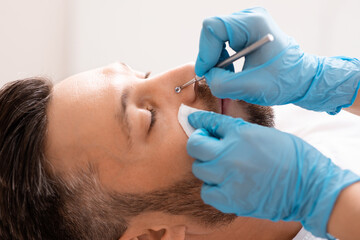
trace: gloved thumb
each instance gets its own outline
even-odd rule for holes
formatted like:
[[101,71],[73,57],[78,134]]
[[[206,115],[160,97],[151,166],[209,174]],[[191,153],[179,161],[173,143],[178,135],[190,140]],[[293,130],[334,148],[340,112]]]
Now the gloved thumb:
[[236,75],[234,72],[224,69],[218,68],[213,68],[210,70],[204,75],[207,83],[213,95],[219,98],[229,98],[229,92],[233,92],[235,90],[234,86],[230,86],[227,82],[233,82]]
[[212,160],[217,157],[219,151],[221,147],[220,141],[219,139],[212,136],[211,136],[209,132],[203,128],[200,128],[190,135],[187,145],[187,152],[188,152],[190,156],[201,161],[207,161]]
[[[264,105],[274,105],[271,99],[267,99],[263,91],[276,91],[277,88],[269,89],[271,81],[273,77],[270,73],[260,68],[254,68],[245,70],[241,72],[236,73],[226,70],[218,68],[213,68],[205,74],[205,78],[213,95],[219,98],[227,98],[240,100],[244,100],[250,103]],[[273,94],[277,96],[276,92]]]
[[203,111],[199,111],[193,113],[188,116],[188,120],[191,125],[195,128],[203,128],[207,130],[211,135],[217,138],[224,138],[228,131],[233,131],[233,128],[231,126],[238,123],[239,121],[244,123],[246,122],[241,119],[237,118],[237,119],[227,116],[219,114],[213,112]]

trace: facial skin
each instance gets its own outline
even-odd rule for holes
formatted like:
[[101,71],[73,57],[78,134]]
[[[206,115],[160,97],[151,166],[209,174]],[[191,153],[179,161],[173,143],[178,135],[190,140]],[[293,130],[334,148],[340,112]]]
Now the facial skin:
[[[181,103],[197,108],[225,114],[251,121],[248,104],[206,97],[201,87],[194,85],[184,88],[180,94],[175,94],[174,88],[186,82],[194,77],[194,65],[188,64],[174,69],[159,75],[145,79],[145,74],[134,71],[122,63],[115,63],[108,66],[96,69],[70,77],[55,85],[48,111],[47,153],[55,172],[63,174],[75,173],[79,169],[86,168],[90,163],[97,167],[100,182],[104,189],[113,192],[136,194],[143,194],[162,189],[166,189],[188,178],[191,171],[191,167],[194,160],[186,152],[187,137],[180,125],[177,118],[177,113]],[[249,233],[249,226],[253,225],[259,232],[259,226],[263,226],[263,230],[281,228],[284,223],[276,224],[265,220],[242,218],[238,218],[224,230],[220,228],[216,230],[207,228],[188,216],[172,215],[156,211],[142,214],[132,219],[130,226],[122,239],[130,239],[141,235],[140,239],[167,239],[185,239],[211,239],[231,233],[238,234]],[[156,121],[151,124],[152,110],[154,110]],[[247,227],[243,233],[240,229],[239,224]],[[126,119],[122,108],[126,105]],[[297,223],[296,229],[300,228]]]

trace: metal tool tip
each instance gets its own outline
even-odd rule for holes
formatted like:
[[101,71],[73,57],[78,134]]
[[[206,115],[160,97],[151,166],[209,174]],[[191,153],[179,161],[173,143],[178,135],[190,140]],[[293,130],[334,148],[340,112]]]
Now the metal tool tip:
[[273,41],[274,40],[274,36],[271,34],[267,34],[269,41]]
[[177,86],[179,87],[175,87],[175,91],[176,93],[180,93],[181,91],[181,87]]

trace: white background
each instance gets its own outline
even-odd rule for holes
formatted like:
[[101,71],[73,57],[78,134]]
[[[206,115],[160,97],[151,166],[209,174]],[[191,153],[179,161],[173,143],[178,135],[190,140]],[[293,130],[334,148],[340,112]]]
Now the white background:
[[265,0],[261,1],[251,0],[184,0],[178,1],[164,0],[5,0],[0,0],[0,83],[35,75],[47,75],[57,82],[70,75],[119,60],[127,63],[135,69],[157,73],[187,62],[195,61],[197,53],[199,35],[203,19],[210,16],[227,14],[253,6],[264,6],[284,31],[295,38],[305,51],[321,55],[346,55],[352,57],[360,57],[359,38],[360,40],[359,16],[360,1],[354,0],[333,1],[329,0]]

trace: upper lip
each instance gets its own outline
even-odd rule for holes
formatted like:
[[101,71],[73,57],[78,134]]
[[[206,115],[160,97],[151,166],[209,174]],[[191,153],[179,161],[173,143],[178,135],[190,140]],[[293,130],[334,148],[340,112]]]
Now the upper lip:
[[[224,114],[224,99],[218,98],[219,102],[219,113]],[[195,82],[194,85],[195,83],[194,87],[195,97],[194,102],[196,101],[199,95],[198,86],[199,82]]]

